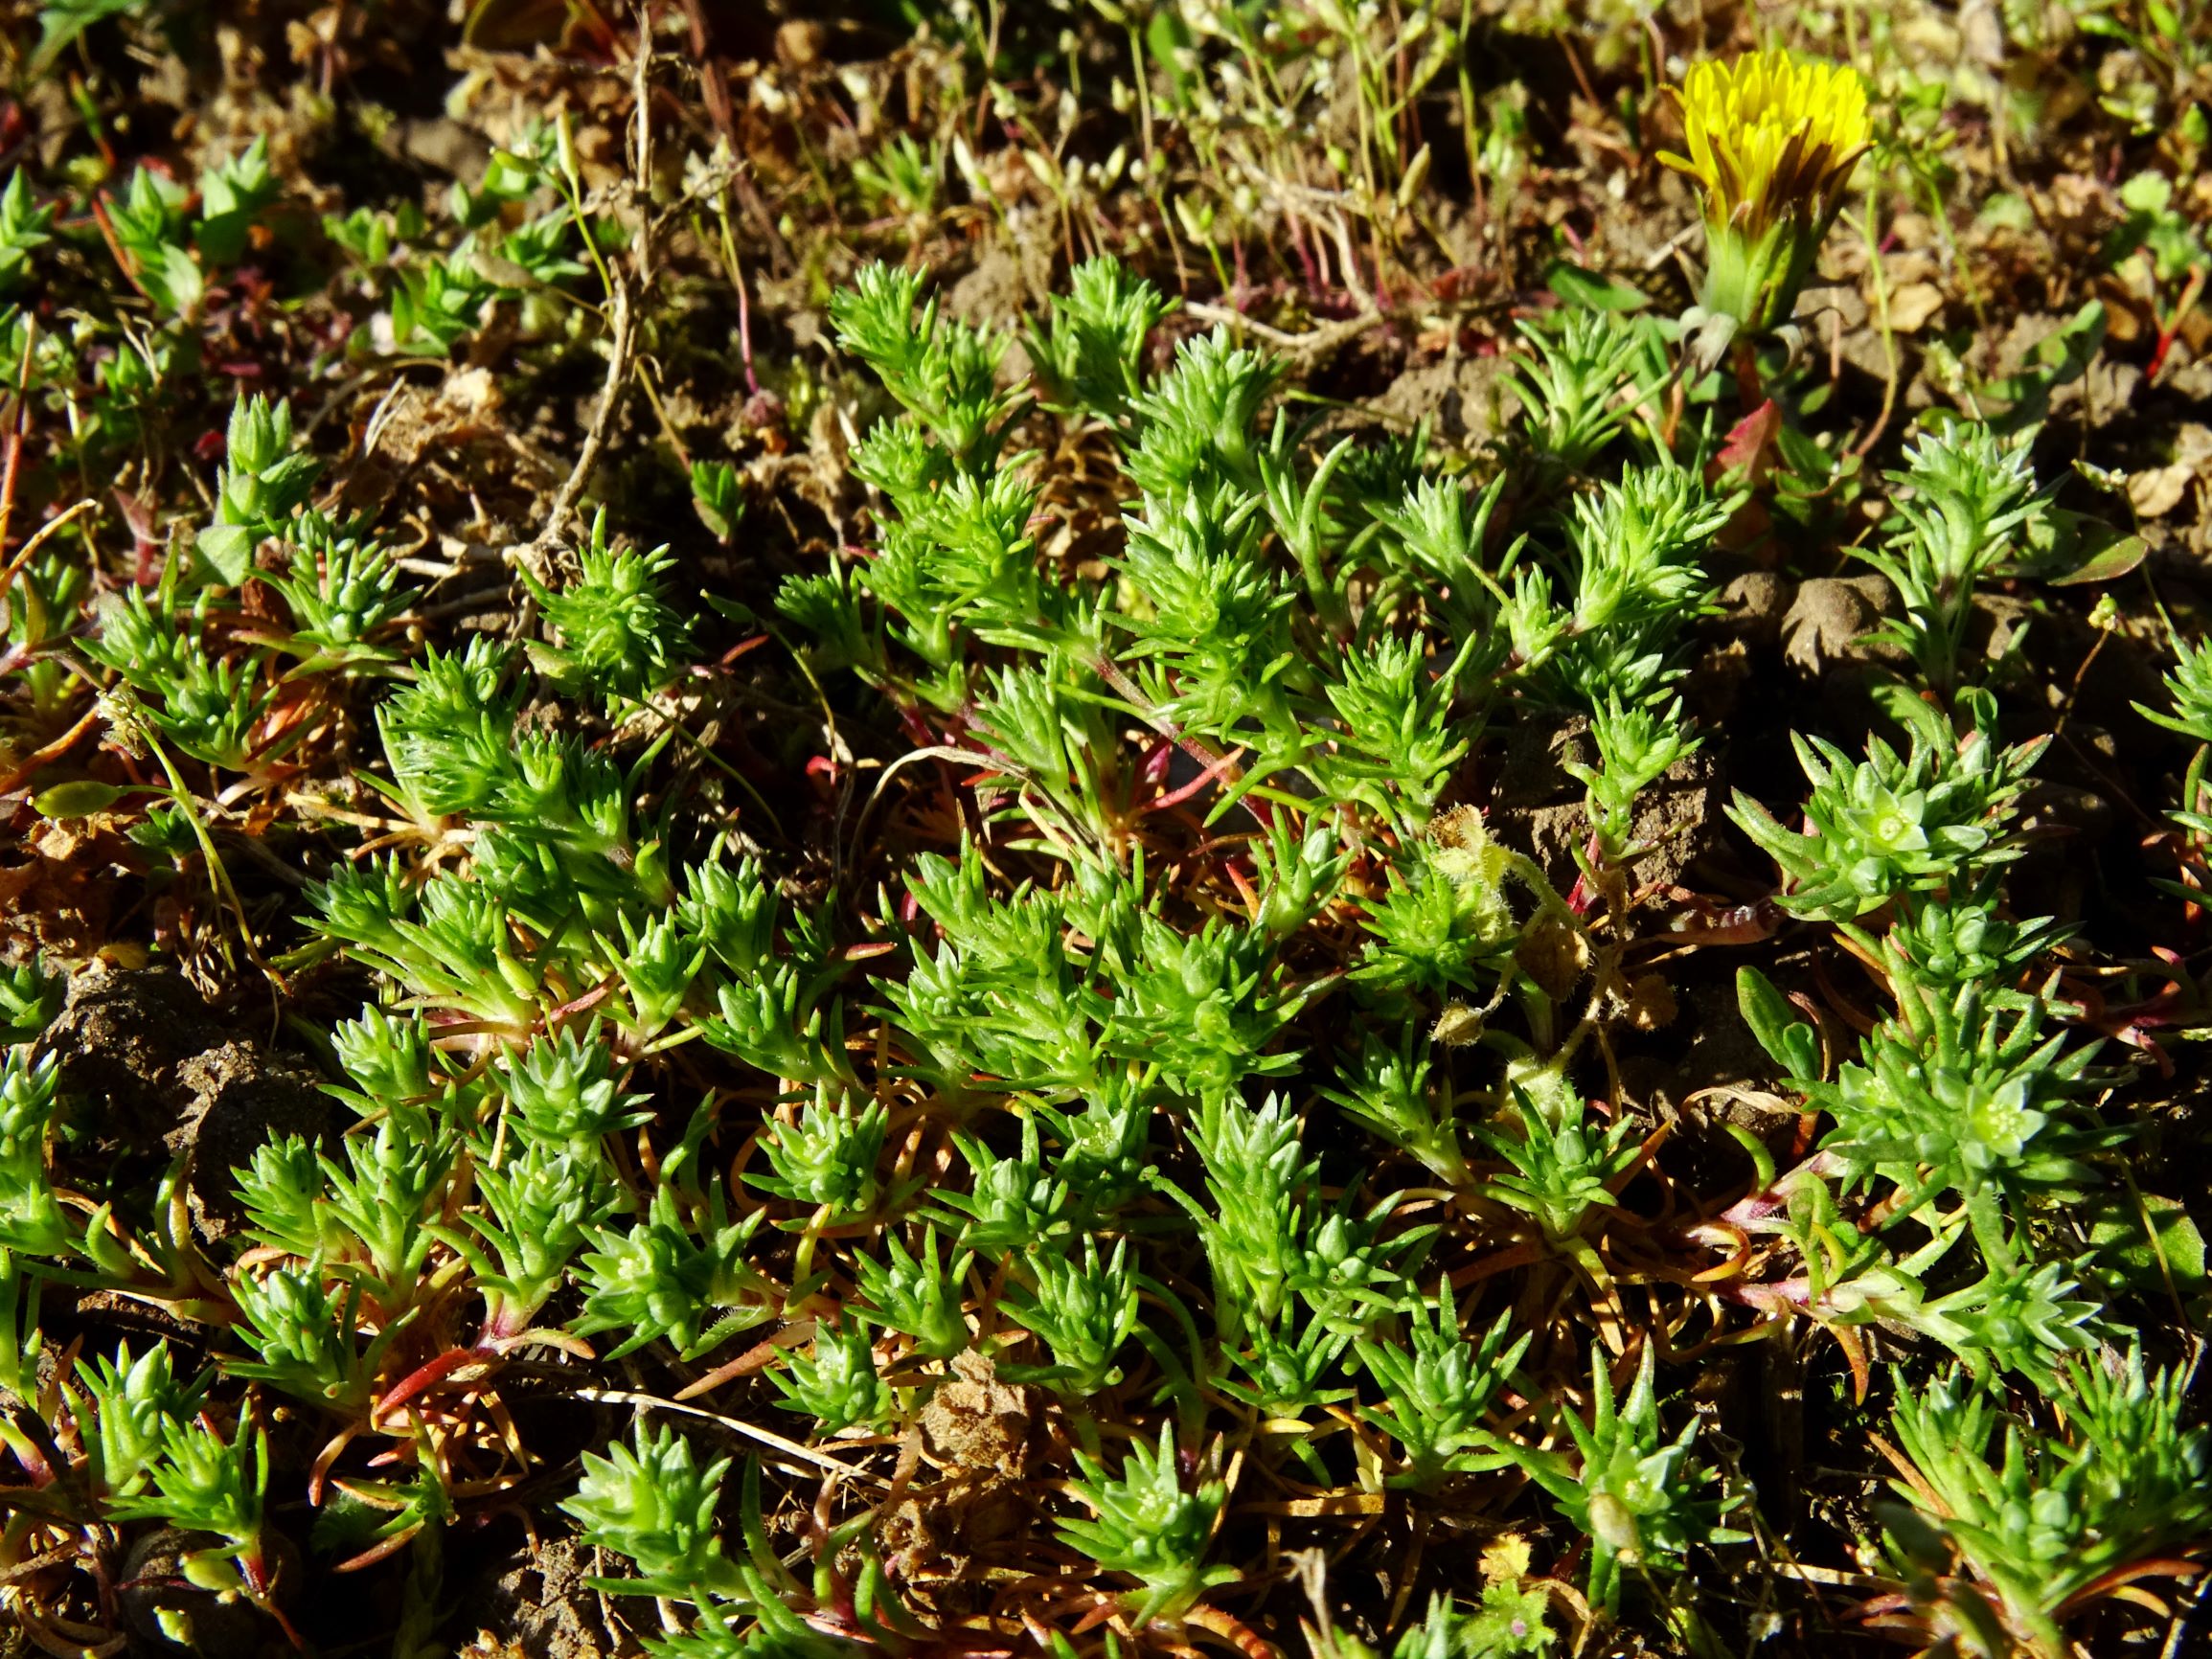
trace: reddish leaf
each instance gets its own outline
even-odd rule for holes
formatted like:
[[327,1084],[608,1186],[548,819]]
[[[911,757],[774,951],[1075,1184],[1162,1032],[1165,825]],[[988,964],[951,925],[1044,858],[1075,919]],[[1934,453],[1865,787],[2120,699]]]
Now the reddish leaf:
[[1780,412],[1773,399],[1767,398],[1748,414],[1731,430],[1717,457],[1717,466],[1720,473],[1742,472],[1746,482],[1756,488],[1765,469],[1765,458],[1780,429]]

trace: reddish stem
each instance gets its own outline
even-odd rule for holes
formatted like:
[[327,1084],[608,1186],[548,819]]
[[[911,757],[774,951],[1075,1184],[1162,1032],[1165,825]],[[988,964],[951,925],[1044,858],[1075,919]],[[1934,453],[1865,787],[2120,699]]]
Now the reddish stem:
[[2205,286],[2207,269],[2201,263],[2190,266],[2189,276],[2181,296],[2170,319],[2161,330],[2146,375],[2147,382],[2155,381],[2181,325],[2196,306]]
[[373,1420],[380,1421],[398,1407],[407,1402],[467,1364],[482,1362],[487,1356],[476,1348],[457,1348],[449,1350],[420,1367],[395,1386],[373,1410]]

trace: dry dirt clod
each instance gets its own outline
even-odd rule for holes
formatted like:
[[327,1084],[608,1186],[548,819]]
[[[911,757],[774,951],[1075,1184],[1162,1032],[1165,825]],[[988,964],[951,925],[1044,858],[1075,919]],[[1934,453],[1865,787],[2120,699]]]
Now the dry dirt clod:
[[1781,575],[1770,571],[1750,571],[1732,580],[1722,590],[1719,600],[1723,609],[1723,625],[1731,634],[1755,647],[1770,648],[1779,642],[1785,617],[1790,613],[1792,598],[1789,582]]
[[120,1158],[162,1152],[186,1158],[186,1187],[195,1229],[210,1242],[224,1238],[243,1220],[233,1189],[235,1169],[250,1160],[256,1148],[282,1134],[319,1138],[328,1126],[331,1105],[312,1070],[227,1027],[181,975],[160,968],[120,969],[100,964],[74,976],[63,1009],[46,1034],[45,1047],[59,1058],[61,1091],[93,1142]]
[[608,1569],[594,1560],[594,1551],[575,1538],[546,1535],[524,1543],[493,1564],[473,1588],[473,1617],[481,1627],[475,1643],[465,1652],[507,1659],[632,1659],[644,1650],[626,1631],[609,1631],[592,1615],[599,1599],[587,1588],[586,1579]]
[[[1547,728],[1532,723],[1512,733],[1486,822],[1495,840],[1532,856],[1562,892],[1579,873],[1575,855],[1591,833],[1582,783],[1566,769],[1568,762],[1590,767],[1597,761],[1585,717],[1575,716]],[[1652,849],[1636,865],[1636,885],[1665,887],[1681,880],[1691,865],[1712,849],[1724,794],[1719,765],[1700,749],[1679,761],[1639,798],[1630,829],[1633,840]]]
[[971,1350],[953,1358],[952,1376],[940,1384],[919,1417],[923,1459],[947,1478],[910,1490],[883,1518],[883,1544],[902,1557],[909,1572],[958,1577],[972,1553],[1016,1534],[1029,1521],[1031,1511],[1020,1491],[1031,1427],[1027,1390],[998,1381],[991,1357]]
[[1867,653],[1863,636],[1895,607],[1895,596],[1886,580],[1877,575],[1847,578],[1816,578],[1802,582],[1781,622],[1784,658],[1790,667],[1808,677],[1816,677],[1839,664],[1859,660]]
[[994,1363],[988,1355],[969,1350],[953,1358],[953,1376],[939,1386],[921,1414],[925,1457],[938,1466],[963,1472],[994,1468],[1017,1475],[1023,1462],[1030,1423],[1025,1389],[997,1381]]
[[1432,420],[1435,436],[1472,447],[1494,436],[1517,409],[1517,401],[1501,385],[1507,359],[1472,355],[1413,367],[1398,376],[1370,405],[1380,414],[1410,426],[1425,419]]

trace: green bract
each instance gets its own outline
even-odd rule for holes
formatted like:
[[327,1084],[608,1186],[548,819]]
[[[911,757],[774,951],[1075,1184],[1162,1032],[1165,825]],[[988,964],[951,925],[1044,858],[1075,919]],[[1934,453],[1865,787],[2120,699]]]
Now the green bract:
[[1706,541],[1727,521],[1738,500],[1711,497],[1694,474],[1675,466],[1629,468],[1616,485],[1575,499],[1570,525],[1569,590],[1563,635],[1553,648],[1551,671],[1577,699],[1594,707],[1608,698],[1635,702],[1656,693],[1671,676],[1667,656],[1685,621],[1710,605],[1710,585],[1697,557]]
[[241,1317],[240,1335],[260,1357],[254,1362],[230,1361],[225,1373],[264,1382],[349,1420],[367,1410],[377,1398],[376,1379],[382,1352],[407,1327],[406,1315],[391,1321],[365,1349],[356,1345],[362,1289],[358,1281],[333,1298],[323,1284],[319,1264],[310,1262],[305,1271],[280,1267],[259,1279],[241,1278],[233,1285]]

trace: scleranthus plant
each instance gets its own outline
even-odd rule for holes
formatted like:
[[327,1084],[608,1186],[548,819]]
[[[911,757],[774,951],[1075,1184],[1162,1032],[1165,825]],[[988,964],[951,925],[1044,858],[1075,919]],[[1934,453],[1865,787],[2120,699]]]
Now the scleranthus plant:
[[179,1557],[185,1580],[222,1597],[241,1597],[281,1619],[272,1598],[273,1573],[264,1527],[264,1503],[270,1468],[267,1432],[240,1420],[227,1441],[205,1414],[190,1422],[166,1421],[149,1489],[112,1502],[109,1511],[120,1518],[158,1519],[198,1537],[201,1546]]
[[0,1073],[0,1247],[40,1254],[57,1253],[69,1247],[69,1226],[56,1198],[46,1169],[46,1142],[57,1105],[57,1071],[53,1057],[34,1064],[19,1052],[8,1054]]
[[787,1409],[813,1416],[820,1433],[832,1436],[855,1425],[874,1427],[888,1420],[892,1402],[890,1392],[876,1370],[871,1344],[864,1327],[856,1323],[839,1326],[820,1325],[811,1354],[793,1353],[787,1374],[770,1374]]
[[1425,1619],[1406,1628],[1391,1651],[1391,1659],[1517,1659],[1550,1652],[1557,1637],[1546,1622],[1549,1599],[1546,1591],[1526,1582],[1530,1552],[1526,1541],[1509,1534],[1485,1549],[1481,1564],[1486,1581],[1479,1600],[1471,1606],[1449,1600],[1441,1591],[1432,1597]]
[[1852,67],[1797,61],[1785,52],[1768,51],[1743,56],[1728,65],[1707,60],[1692,66],[1676,95],[1682,112],[1686,155],[1662,151],[1661,162],[1697,179],[1703,192],[1709,251],[1700,305],[1755,332],[1788,320],[1820,244],[1838,212],[1854,165],[1873,142],[1865,87]]
[[1653,1383],[1654,1351],[1646,1346],[1626,1400],[1618,1400],[1602,1349],[1593,1353],[1590,1421],[1567,1412],[1562,1417],[1580,1461],[1572,1467],[1562,1453],[1509,1446],[1516,1461],[1590,1539],[1588,1598],[1609,1611],[1616,1608],[1624,1566],[1656,1576],[1679,1570],[1691,1546],[1745,1541],[1746,1535],[1719,1526],[1720,1519],[1742,1500],[1742,1493],[1714,1492],[1716,1474],[1692,1457],[1699,1420],[1693,1415],[1676,1437],[1663,1440]]
[[[1859,556],[1887,579],[1899,596],[1904,612],[1875,633],[1906,652],[1930,689],[1948,695],[1958,683],[1978,581],[2003,574],[2049,510],[2047,497],[2038,491],[2026,435],[2006,440],[1981,422],[1957,422],[1927,434],[1904,449],[1907,469],[1888,475],[1900,493],[1892,500],[1896,527],[1886,548],[1862,550]],[[2026,635],[2025,625],[2014,628],[2004,655],[2016,657]]]
[[883,1256],[861,1256],[856,1262],[860,1292],[870,1306],[855,1310],[860,1318],[913,1339],[916,1352],[931,1358],[949,1359],[969,1346],[969,1331],[962,1311],[962,1284],[974,1262],[973,1252],[956,1252],[947,1265],[942,1259],[937,1231],[925,1226],[924,1249],[918,1254],[909,1250],[895,1234],[886,1239]]
[[[2182,778],[2178,808],[2168,813],[2169,821],[2179,830],[2189,862],[2201,861],[2202,847],[2212,839],[2212,814],[2208,814],[2205,783],[2208,766],[2212,766],[2212,641],[2175,639],[2176,664],[2164,678],[2170,713],[2136,703],[2133,707],[2148,719],[2195,741],[2196,747]],[[2201,886],[2201,871],[2192,879]]]
[[696,1235],[679,1211],[673,1191],[665,1185],[656,1192],[647,1216],[626,1232],[595,1227],[588,1236],[597,1247],[582,1254],[581,1277],[587,1290],[583,1313],[572,1328],[578,1334],[623,1333],[609,1352],[619,1357],[660,1338],[669,1338],[686,1358],[696,1358],[733,1335],[772,1316],[765,1300],[768,1284],[751,1264],[749,1245],[765,1213],[757,1209],[736,1222],[730,1219],[718,1187]]
[[1905,1576],[1908,1599],[1946,1625],[1960,1625],[1989,1651],[2023,1650],[2044,1659],[2081,1651],[2063,1632],[2070,1618],[2136,1579],[2199,1570],[2189,1557],[2212,1525],[2212,1435],[2183,1422],[2184,1372],[2147,1372],[2138,1350],[2121,1359],[2075,1358],[2049,1392],[2064,1411],[2065,1432],[2050,1434],[2008,1415],[1991,1387],[1955,1372],[1921,1388],[1901,1380],[1892,1420],[1899,1445],[1883,1447],[1901,1478],[1891,1484],[1907,1504],[1881,1506],[1889,1550]]
[[1464,1333],[1452,1294],[1442,1286],[1425,1315],[1418,1305],[1408,1318],[1406,1338],[1358,1342],[1358,1355],[1382,1391],[1389,1411],[1369,1413],[1371,1422],[1396,1439],[1403,1450],[1403,1467],[1389,1484],[1420,1490],[1434,1489],[1449,1473],[1500,1467],[1510,1461],[1484,1420],[1530,1344],[1529,1333],[1514,1339],[1509,1316],[1503,1316],[1480,1332]]
[[239,399],[229,424],[215,523],[200,532],[196,545],[212,573],[235,587],[247,578],[259,541],[276,533],[305,501],[319,466],[313,457],[294,452],[291,412],[288,403],[253,397]]
[[1094,1510],[1096,1518],[1062,1520],[1058,1524],[1062,1540],[1082,1551],[1104,1570],[1137,1577],[1144,1589],[1128,1599],[1132,1622],[1140,1626],[1154,1620],[1175,1621],[1188,1612],[1207,1589],[1237,1579],[1234,1567],[1206,1567],[1201,1563],[1227,1495],[1224,1483],[1217,1476],[1202,1481],[1195,1492],[1183,1489],[1173,1428],[1164,1428],[1155,1447],[1139,1439],[1130,1444],[1121,1476],[1110,1479],[1098,1462],[1080,1450],[1075,1455],[1084,1478],[1071,1485],[1072,1491]]
[[1961,694],[1973,725],[1962,738],[1917,697],[1901,693],[1886,699],[1887,711],[1905,724],[1912,741],[1904,757],[1880,738],[1869,739],[1866,761],[1856,762],[1831,743],[1792,735],[1799,761],[1813,787],[1804,806],[1805,831],[1791,831],[1741,791],[1729,813],[1780,866],[1789,882],[1777,901],[1796,916],[1846,921],[1902,897],[1940,892],[1960,876],[1987,873],[2020,855],[2009,830],[2016,801],[2049,739],[2041,738],[2007,749],[1996,744],[1995,701],[1978,693]]
[[130,1497],[148,1489],[167,1439],[196,1416],[199,1389],[177,1377],[168,1343],[159,1341],[135,1357],[127,1342],[113,1354],[79,1358],[75,1385],[66,1391],[87,1452],[86,1473],[92,1489],[107,1495]]
[[[836,1655],[905,1654],[920,1628],[867,1541],[867,1515],[820,1532],[811,1590],[771,1548],[761,1510],[760,1467],[748,1462],[739,1483],[737,1514],[725,1523],[718,1516],[733,1461],[725,1457],[702,1467],[683,1436],[639,1423],[628,1445],[616,1441],[605,1455],[584,1452],[582,1481],[562,1510],[578,1523],[584,1542],[635,1562],[636,1576],[586,1580],[596,1590],[661,1599],[663,1636],[644,1644],[654,1659],[835,1659]],[[680,1629],[670,1603],[689,1602],[697,1618],[690,1630]],[[725,1552],[725,1540],[741,1545],[741,1556]]]
[[1040,1338],[1051,1352],[1052,1366],[1017,1372],[1016,1368],[1002,1368],[1009,1376],[1025,1375],[1059,1388],[1079,1400],[1122,1381],[1122,1370],[1114,1364],[1116,1353],[1135,1330],[1139,1320],[1138,1274],[1128,1259],[1128,1239],[1119,1240],[1109,1258],[1102,1260],[1095,1237],[1085,1237],[1082,1261],[1048,1248],[1035,1253],[1028,1263],[1037,1284],[1034,1290],[1011,1286],[1004,1307],[1010,1318]]
[[631,1592],[702,1599],[711,1594],[742,1596],[747,1588],[740,1566],[725,1557],[714,1516],[731,1460],[723,1459],[700,1469],[688,1441],[665,1428],[656,1431],[640,1424],[632,1446],[616,1442],[605,1454],[582,1453],[583,1477],[575,1495],[560,1507],[579,1522],[587,1542],[627,1556],[640,1569],[639,1577],[614,1586]]
[[[2131,1327],[2176,1350],[2160,1310],[2202,1301],[2157,1100],[2090,1054],[2153,1052],[2201,1005],[2202,906],[2108,956],[2135,906],[2089,812],[2020,808],[2039,713],[2065,692],[2038,654],[1985,651],[1981,586],[2029,584],[2086,532],[2037,486],[2026,429],[2087,369],[2091,307],[2032,350],[1991,424],[1983,352],[1878,319],[1897,391],[1932,392],[1906,448],[1869,404],[1866,334],[1821,354],[1758,338],[1789,306],[1843,192],[1864,106],[1850,77],[1763,57],[1692,77],[1691,143],[1733,314],[1655,316],[1636,273],[1549,267],[1560,303],[1513,342],[1486,266],[1429,283],[1394,267],[1465,177],[1472,228],[1571,221],[1595,199],[1574,170],[1530,171],[1483,8],[1158,0],[1129,34],[1131,108],[1089,108],[1119,56],[1106,4],[1068,11],[1051,69],[1034,28],[988,44],[967,5],[904,50],[904,101],[868,68],[810,71],[750,103],[727,150],[680,158],[693,100],[674,8],[585,107],[509,117],[489,176],[455,192],[449,235],[405,203],[326,225],[343,304],[315,292],[324,248],[251,222],[269,185],[265,151],[192,191],[133,112],[148,169],[103,206],[85,123],[34,123],[22,176],[0,197],[0,383],[17,391],[0,492],[0,1616],[54,1650],[108,1651],[174,1574],[118,1564],[163,1527],[214,1527],[184,1574],[236,1600],[265,1507],[268,1577],[320,1643],[369,1609],[405,1658],[454,1650],[479,1601],[441,1583],[441,1534],[573,1489],[580,1547],[629,1557],[654,1659],[1123,1659],[1206,1633],[1256,1659],[1286,1634],[1282,1566],[1306,1557],[1323,1659],[1487,1659],[1563,1646],[1700,1653],[1813,1625],[1792,1554],[1873,1571],[1826,1513],[1769,1502],[1756,1559],[1707,1548],[1760,1476],[1786,1469],[1796,1405],[1702,1385],[1716,1354],[1808,1326],[1849,1357],[1862,1404],[1876,1338],[1929,1406],[1953,1358],[2024,1451],[1947,1405],[1914,1448],[1940,1547],[1899,1574],[2029,1608],[2133,1573],[2203,1529],[2201,1436],[2172,1378],[2069,1379]],[[256,1025],[262,966],[304,1062],[360,1122],[248,1125],[236,1064],[175,1124],[107,1093],[89,1052],[104,967],[61,986],[13,968],[40,945],[133,973],[132,937]],[[1784,588],[1870,547],[1899,597],[1887,745],[1806,743],[1806,778],[1756,769],[1786,733],[1770,573]],[[929,249],[1099,248],[1023,330],[975,281],[930,299]],[[1284,167],[1315,122],[1221,142],[1207,106],[1267,89],[1342,92],[1328,168]],[[878,148],[861,196],[903,220],[824,247],[852,150],[821,112]],[[1458,129],[1430,191],[1425,84],[1465,64]],[[682,1412],[758,1462],[696,1456],[614,1411]],[[1880,1480],[1864,1416],[1812,1403],[1862,1495]],[[2173,720],[2212,745],[2212,658],[2178,672]],[[103,1328],[123,1303],[198,1328],[142,1354]],[[212,481],[210,366],[252,384]],[[1775,1070],[1729,1037],[1711,968],[1746,966],[1743,1021]],[[1371,382],[1448,359],[1433,420]],[[146,19],[100,23],[83,66],[146,53]],[[2123,733],[2073,758],[2144,785]],[[1722,846],[1718,800],[1735,785],[1753,848]],[[2148,629],[2117,627],[2082,714]],[[2038,1482],[2077,1499],[2075,1531],[2051,1525]]]
[[666,576],[675,563],[666,550],[609,549],[604,509],[596,516],[588,542],[577,551],[581,574],[561,591],[551,591],[525,567],[517,575],[560,637],[559,647],[536,647],[532,653],[550,680],[581,694],[597,694],[615,706],[623,699],[641,699],[674,676],[689,644],[689,624],[668,603]]

